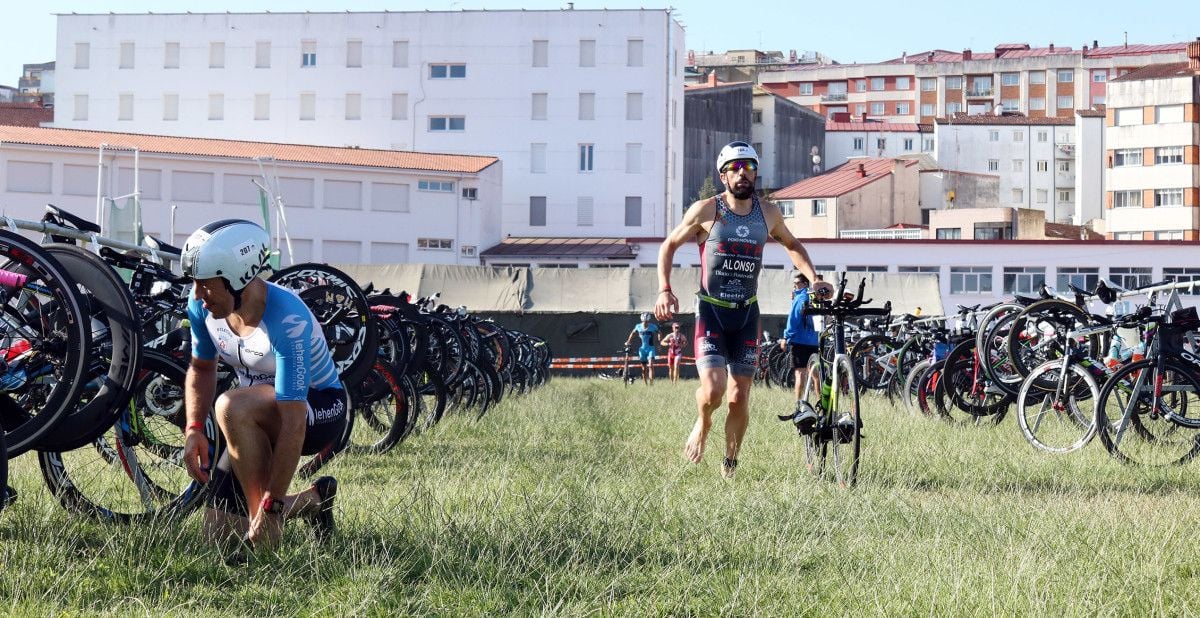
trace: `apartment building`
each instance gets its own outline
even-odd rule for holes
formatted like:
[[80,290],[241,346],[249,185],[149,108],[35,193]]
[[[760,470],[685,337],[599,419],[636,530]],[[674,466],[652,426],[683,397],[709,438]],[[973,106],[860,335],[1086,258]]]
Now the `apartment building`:
[[24,64],[21,76],[18,83],[18,88],[21,96],[15,101],[35,103],[49,107],[55,104],[55,61],[45,63]]
[[964,50],[960,52],[935,50],[868,64],[808,64],[758,72],[759,84],[826,115],[842,113],[888,121],[929,124],[936,118],[961,114],[992,113],[997,107],[1031,117],[1073,118],[1075,109],[1087,109],[1107,102],[1107,81],[1146,65],[1185,61],[1185,44],[1099,46],[1095,41],[1078,49],[1051,45],[1036,48],[1026,44],[1002,44],[989,51]]
[[918,224],[921,218],[919,207],[920,182],[918,161],[886,158],[866,158],[854,160],[818,176],[806,179],[774,192],[771,197],[779,206],[786,224],[793,234],[802,238],[839,238],[844,232],[858,230],[875,230],[899,224]]
[[[1048,222],[1071,223],[1075,218],[1076,169],[1075,120],[1073,111],[1071,117],[1027,117],[1016,115],[971,115],[961,114],[936,120],[934,135],[937,161],[943,169],[993,175],[999,176],[999,206],[1016,208],[1031,208],[1042,210]],[[966,208],[974,205],[958,203]]]
[[1105,117],[1106,177],[1105,207],[1108,238],[1120,240],[1200,240],[1200,171],[1200,59],[1199,40],[1188,45],[1188,62],[1149,66],[1116,79],[1109,87],[1110,103]]
[[934,135],[932,126],[909,123],[841,120],[829,119],[825,125],[825,144],[823,163],[826,169],[832,169],[856,157],[890,158],[925,153],[932,155],[934,151]]
[[136,14],[63,14],[58,16],[56,127],[365,148],[494,155],[504,160],[501,236],[608,237],[662,235],[675,223],[684,203],[681,179],[684,31],[668,9],[636,10],[467,11]]

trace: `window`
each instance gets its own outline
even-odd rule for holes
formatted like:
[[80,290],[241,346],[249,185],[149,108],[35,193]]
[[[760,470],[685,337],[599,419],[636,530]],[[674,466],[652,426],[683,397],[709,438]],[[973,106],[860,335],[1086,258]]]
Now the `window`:
[[592,226],[594,223],[594,201],[592,197],[588,197],[580,196],[577,201],[577,226]]
[[1058,202],[1068,202],[1072,201],[1072,190],[1058,190]]
[[[1023,189],[1018,187],[1012,189],[1012,200],[1014,204],[1023,204],[1024,200]],[[978,234],[975,238],[979,239]]]
[[643,58],[644,42],[642,39],[627,39],[627,67],[642,67],[644,62]]
[[934,104],[921,104],[921,115],[926,117],[933,116],[935,112],[935,108]]
[[857,137],[852,139],[852,150],[860,152],[864,149],[864,138]]
[[922,150],[928,152],[934,150],[934,138],[925,138],[923,141],[923,145]]
[[909,90],[911,86],[910,78],[906,76],[896,77],[895,82],[895,90]]
[[1133,148],[1129,149],[1119,149],[1114,151],[1113,163],[1114,167],[1134,166],[1139,166],[1143,165],[1143,150],[1139,148]]
[[173,93],[163,94],[163,121],[178,121],[179,105],[179,95]]
[[1173,147],[1160,147],[1155,149],[1155,165],[1170,164],[1176,164],[1183,163],[1183,146],[1175,146]]
[[532,67],[548,67],[548,40],[534,40],[532,43]]
[[32,193],[50,193],[52,185],[52,163],[17,161],[9,160],[7,164],[7,190],[11,192]]
[[877,138],[876,147],[877,145],[877,150],[881,151],[885,151],[887,142],[886,138]]
[[224,97],[222,93],[210,93],[209,98],[208,120],[223,120]]
[[626,120],[643,120],[643,93],[639,92],[632,92],[627,93]]
[[454,182],[450,181],[418,180],[418,190],[423,191],[433,192],[454,193]]
[[1155,207],[1183,206],[1183,188],[1177,188],[1175,189],[1158,189],[1154,191]]
[[625,227],[640,227],[642,224],[642,198],[639,196],[625,196]]
[[1183,240],[1184,238],[1182,230],[1176,230],[1174,231],[1156,231],[1154,234],[1154,240]]
[[546,173],[547,144],[543,143],[532,143],[530,146],[530,172],[539,174]]
[[961,239],[961,228],[938,228],[936,231],[936,238],[940,240]]
[[1068,173],[1072,171],[1072,162],[1069,160],[1063,160],[1058,162],[1058,171],[1061,172]]
[[547,198],[544,196],[530,196],[529,201],[529,225],[539,227],[546,225],[546,202]]
[[270,41],[257,41],[255,49],[255,68],[270,68],[271,64],[270,59],[271,45]]
[[866,104],[856,104],[856,114],[860,116],[865,115],[866,111]]
[[1000,142],[1000,132],[997,130],[989,130],[989,141],[994,142]]
[[119,69],[134,69],[134,58],[135,46],[134,42],[125,41],[120,43],[119,48]]
[[920,78],[920,87],[921,91],[929,92],[936,91],[937,82],[937,78]]
[[961,112],[961,103],[957,102],[946,102],[946,115],[952,115],[957,114]]
[[300,98],[300,108],[299,119],[303,121],[306,120],[315,120],[315,106],[316,104],[315,93],[301,93]]
[[874,102],[870,104],[871,114],[877,116],[885,114],[885,104],[882,102]]
[[393,68],[403,68],[408,67],[408,56],[409,46],[407,40],[397,40],[393,42],[392,48],[393,54]]
[[984,223],[974,223],[974,240],[1001,240],[1011,238],[1011,225],[1005,222],[984,222]]
[[1115,125],[1120,126],[1139,125],[1143,123],[1143,113],[1142,108],[1138,107],[1132,108],[1120,108],[1115,110]]
[[999,160],[993,159],[989,159],[987,165],[988,171],[999,171]]
[[867,83],[865,79],[859,79],[855,81],[856,91],[859,92],[865,92],[867,89]]
[[90,65],[90,43],[84,42],[79,42],[75,44],[75,58],[74,69],[88,69]]
[[164,68],[169,69],[175,69],[180,67],[180,44],[177,42],[166,42],[164,46]]
[[799,84],[799,88],[798,95],[813,95],[813,84],[810,82],[803,82]]
[[1184,105],[1168,105],[1166,106],[1157,106],[1155,109],[1155,123],[1175,123],[1184,122]]
[[1046,76],[1045,72],[1041,71],[1032,71],[1028,73],[1029,84],[1044,84]]
[[842,98],[838,100],[844,100],[847,93],[847,82],[840,81],[838,82],[829,82],[827,88],[827,93],[830,95],[838,95]]
[[301,42],[301,52],[302,58],[301,67],[314,67],[317,63],[317,57],[316,40],[306,40]]
[[579,95],[579,101],[578,120],[595,120],[595,93],[591,92],[581,92]]
[[939,266],[897,266],[897,273],[910,273],[939,274],[941,270]]
[[1032,111],[1036,110],[1039,111],[1046,109],[1046,101],[1044,97],[1032,97],[1028,99],[1029,103],[1029,109]]
[[962,80],[961,76],[950,76],[945,78],[945,86],[946,90],[961,90],[962,86]]
[[129,121],[133,120],[133,111],[134,101],[132,93],[120,93],[118,97],[118,121]]
[[1132,289],[1151,284],[1152,269],[1149,267],[1109,267],[1109,279],[1118,286],[1128,289]]
[[887,266],[879,265],[848,265],[846,268],[846,272],[870,272],[887,273]]
[[391,116],[393,120],[406,120],[408,117],[408,97],[407,93],[392,93],[392,107]]
[[431,64],[429,75],[430,79],[460,79],[466,77],[466,64]]
[[1001,74],[1001,82],[1002,86],[1018,86],[1020,83],[1020,74],[1016,72],[1007,72]]
[[870,78],[870,89],[873,91],[880,91],[885,90],[885,78],[879,77]]
[[596,40],[585,39],[579,41],[579,67],[596,67]]
[[362,210],[363,206],[362,195],[362,181],[325,180],[322,184],[324,193],[322,207],[328,209]]
[[991,266],[950,266],[950,294],[991,294]]
[[906,152],[909,152],[913,150],[914,142],[913,138],[905,138],[903,141],[903,147]]
[[[1167,282],[1176,283],[1187,282],[1200,280],[1200,268],[1192,267],[1163,267],[1162,272],[1163,277]],[[1200,293],[1200,287],[1194,287],[1190,289],[1179,290],[1179,293],[1193,295]],[[1141,240],[1140,233],[1137,238],[1133,238],[1130,240]]]
[[256,93],[254,101],[254,120],[270,120],[270,93]]
[[78,121],[88,119],[88,95],[84,94],[77,94],[73,97],[74,106],[72,119]]
[[1014,142],[1023,142],[1024,138],[1024,132],[1020,130],[1014,130],[1012,138]]
[[827,207],[825,199],[814,199],[812,202],[812,216],[827,216]]
[[1142,207],[1142,199],[1143,193],[1139,190],[1130,190],[1126,191],[1113,191],[1113,208],[1134,207]]
[[195,172],[176,170],[171,173],[170,185],[171,189],[171,200],[176,201],[205,203],[212,203],[214,196],[214,174],[205,172]]
[[626,174],[637,174],[641,172],[642,148],[642,144],[638,143],[626,143]]
[[1001,101],[1001,105],[1004,112],[1014,112],[1019,111],[1019,99],[1004,99]]
[[424,250],[453,250],[453,239],[437,238],[417,238],[417,248]]
[[429,119],[429,131],[434,132],[447,132],[445,131],[457,132],[465,130],[465,117],[461,116],[431,116]]
[[225,42],[211,42],[209,52],[209,68],[224,68],[225,64]]
[[478,188],[474,187],[463,187],[461,193],[462,198],[466,200],[473,201],[478,200]]
[[1087,290],[1092,290],[1097,287],[1099,280],[1099,269],[1096,267],[1057,267],[1057,273],[1056,290],[1060,292],[1065,292],[1070,289],[1070,285]]
[[1003,276],[1004,293],[1012,294],[1016,293],[1025,294],[1032,294],[1037,293],[1045,282],[1045,267],[1004,267]]
[[786,200],[777,203],[782,216],[786,218],[792,218],[795,214],[795,201]]
[[345,96],[345,120],[362,120],[361,107],[362,95],[359,93],[347,93]]
[[910,104],[906,102],[896,103],[896,115],[906,115],[910,114]]
[[752,124],[762,124],[763,118],[763,110],[759,109],[753,109],[752,112]]
[[1012,172],[1020,172],[1024,171],[1024,159],[1012,159]]
[[460,252],[463,257],[475,257],[477,252],[477,246],[473,245],[461,245]]
[[594,144],[579,144],[579,172],[590,172],[594,171]]
[[1036,199],[1037,203],[1044,204],[1048,203],[1048,199],[1049,189],[1037,189],[1036,194]]
[[1048,131],[1038,131],[1037,136],[1037,141],[1040,143],[1044,143],[1048,141]]
[[532,93],[532,101],[531,120],[547,120],[548,106],[548,93]]
[[1057,96],[1057,107],[1060,109],[1069,109],[1073,108],[1073,96],[1069,95],[1062,96]]
[[348,40],[346,44],[346,68],[362,68],[362,56],[363,44],[361,40]]
[[1073,74],[1073,70],[1069,69],[1059,69],[1057,72],[1057,82],[1061,83],[1072,82],[1074,79]]
[[1036,163],[1036,170],[1039,172],[1048,172],[1048,160],[1038,160]]
[[1092,73],[1092,81],[1095,83],[1103,83],[1107,81],[1107,70],[1097,70]]

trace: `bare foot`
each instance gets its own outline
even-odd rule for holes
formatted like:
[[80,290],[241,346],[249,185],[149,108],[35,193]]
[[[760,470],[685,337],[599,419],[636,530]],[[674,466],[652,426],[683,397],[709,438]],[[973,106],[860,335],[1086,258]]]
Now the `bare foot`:
[[708,430],[704,426],[701,420],[698,419],[686,443],[684,453],[688,460],[693,463],[700,463],[703,457],[706,444]]

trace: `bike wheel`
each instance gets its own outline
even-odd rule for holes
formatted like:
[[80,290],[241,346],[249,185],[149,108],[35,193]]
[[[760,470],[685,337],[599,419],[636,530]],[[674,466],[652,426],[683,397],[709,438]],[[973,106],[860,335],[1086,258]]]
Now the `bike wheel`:
[[[183,434],[186,421],[183,398],[186,369],[183,363],[161,353],[146,351],[134,386],[134,395],[121,417],[108,431],[83,447],[65,452],[40,451],[39,462],[45,482],[64,507],[73,512],[115,523],[131,523],[155,517],[179,517],[187,515],[203,501],[204,487],[190,478],[183,463]],[[216,462],[221,438],[215,420],[210,417],[205,424],[210,460]]]
[[[372,367],[378,344],[378,325],[370,311],[366,297],[357,283],[344,272],[324,264],[302,263],[278,270],[268,280],[292,290],[302,297],[322,323],[339,375],[348,382],[353,383]],[[320,292],[302,293],[312,288],[320,288]],[[326,324],[328,318],[337,318]]]
[[[827,418],[830,422],[829,456],[827,460],[835,481],[843,487],[850,488],[856,484],[861,455],[862,421],[858,390],[852,365],[847,357],[843,356],[837,359],[834,366],[835,384],[840,387],[830,392],[830,404]],[[848,386],[846,392],[839,392],[842,385]]]
[[918,398],[920,387],[924,380],[924,376],[929,370],[933,363],[932,359],[924,359],[914,365],[912,369],[906,375],[901,399],[905,410],[914,415],[925,413],[919,408]]
[[348,448],[351,452],[377,454],[389,451],[404,438],[415,423],[417,411],[414,399],[401,384],[401,377],[390,363],[377,358],[372,368],[362,380],[349,390],[355,417],[354,429],[350,435]]
[[7,504],[9,495],[7,485],[8,464],[5,432],[0,431],[0,511],[2,511]]
[[[1167,359],[1160,370],[1155,368],[1155,359],[1148,359],[1123,366],[1107,381],[1101,390],[1096,412],[1096,428],[1099,437],[1112,456],[1123,462],[1151,466],[1163,466],[1187,463],[1200,452],[1200,402],[1197,398],[1200,385],[1188,370]],[[1156,405],[1154,394],[1157,381],[1161,381],[1161,395]]]
[[896,357],[893,353],[901,347],[900,343],[891,337],[880,334],[874,334],[860,339],[851,349],[850,353],[857,383],[864,388],[872,390],[884,390],[893,377]]
[[[824,373],[822,369],[822,364],[817,354],[813,354],[809,358],[805,383],[802,390],[800,405],[805,406],[814,411],[818,418],[817,423],[820,424],[824,419],[825,412],[821,403],[821,386],[824,382]],[[804,444],[806,467],[810,472],[817,476],[821,476],[824,471],[824,465],[828,444],[817,431],[813,431],[802,435]]]
[[[1096,434],[1096,405],[1100,398],[1099,386],[1086,368],[1073,362],[1064,369],[1064,360],[1058,359],[1044,363],[1033,370],[1023,383],[1017,399],[1018,423],[1025,438],[1037,449],[1055,453],[1069,453],[1085,446]],[[1055,390],[1050,392],[1033,388],[1035,381],[1053,379],[1057,384]]]

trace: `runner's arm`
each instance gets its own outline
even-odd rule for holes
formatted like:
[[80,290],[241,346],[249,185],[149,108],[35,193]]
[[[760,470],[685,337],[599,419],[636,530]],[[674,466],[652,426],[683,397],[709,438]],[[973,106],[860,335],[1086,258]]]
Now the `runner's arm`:
[[658,259],[658,276],[660,288],[655,305],[655,316],[660,320],[670,320],[679,309],[679,300],[671,289],[670,280],[673,258],[678,249],[686,243],[695,240],[704,230],[702,222],[712,217],[716,199],[710,198],[692,204],[677,227],[669,234],[660,247]]

